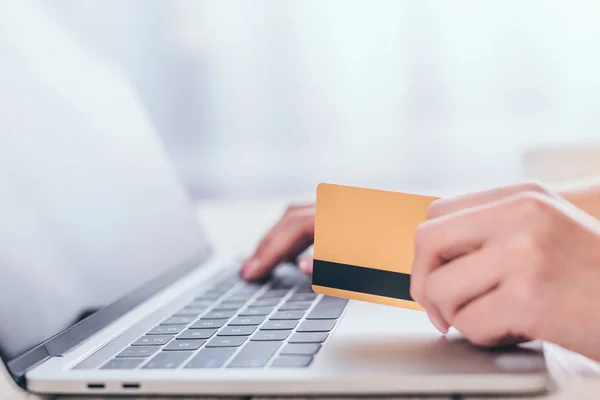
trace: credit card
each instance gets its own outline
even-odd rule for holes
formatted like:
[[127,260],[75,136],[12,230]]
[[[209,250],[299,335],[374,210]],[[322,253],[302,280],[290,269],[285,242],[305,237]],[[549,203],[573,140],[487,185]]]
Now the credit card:
[[419,224],[427,219],[427,208],[437,197],[329,184],[322,183],[317,189],[313,267],[313,290],[320,294],[419,310],[423,309],[410,297],[410,276],[414,253],[414,234]]

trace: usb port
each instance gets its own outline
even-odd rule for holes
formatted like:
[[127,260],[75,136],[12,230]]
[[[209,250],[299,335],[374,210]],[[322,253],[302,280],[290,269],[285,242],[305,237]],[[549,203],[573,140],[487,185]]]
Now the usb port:
[[103,383],[88,383],[87,385],[88,389],[103,389],[105,388],[105,384]]
[[122,386],[123,389],[138,389],[140,388],[140,384],[138,383],[123,383]]

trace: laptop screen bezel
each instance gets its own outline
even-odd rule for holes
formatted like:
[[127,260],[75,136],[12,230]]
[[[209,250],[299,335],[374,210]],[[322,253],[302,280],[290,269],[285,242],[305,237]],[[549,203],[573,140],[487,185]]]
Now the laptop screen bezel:
[[170,269],[165,273],[160,275],[141,287],[135,288],[124,296],[100,309],[86,318],[12,359],[7,359],[4,353],[0,355],[5,364],[8,371],[19,386],[26,388],[25,373],[31,368],[51,357],[60,355],[84,341],[154,295],[201,266],[214,254],[210,248],[197,254],[192,258]]

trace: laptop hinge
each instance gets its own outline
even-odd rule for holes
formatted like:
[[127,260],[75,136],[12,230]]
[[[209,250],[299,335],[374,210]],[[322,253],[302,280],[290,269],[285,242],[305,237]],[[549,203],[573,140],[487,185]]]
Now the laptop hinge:
[[15,380],[21,387],[25,388],[25,373],[34,367],[47,360],[51,357],[44,345],[40,345],[12,360],[7,363],[8,370]]

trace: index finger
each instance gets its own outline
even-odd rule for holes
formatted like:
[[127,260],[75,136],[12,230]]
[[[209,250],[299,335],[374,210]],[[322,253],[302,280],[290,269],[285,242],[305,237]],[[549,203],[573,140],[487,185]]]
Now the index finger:
[[242,274],[244,278],[252,280],[261,278],[269,274],[279,263],[293,258],[297,256],[305,250],[312,244],[314,236],[314,207],[302,207],[295,210],[293,214],[288,214],[279,222],[272,229],[261,242],[250,259],[243,267]]

